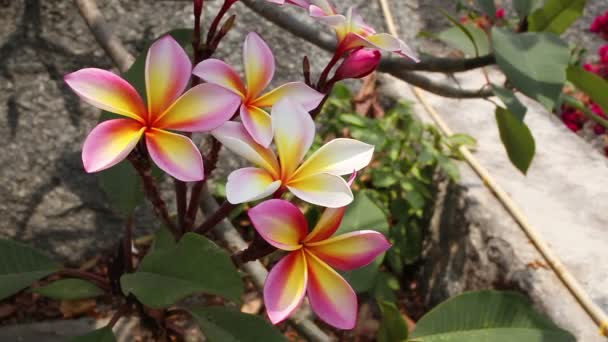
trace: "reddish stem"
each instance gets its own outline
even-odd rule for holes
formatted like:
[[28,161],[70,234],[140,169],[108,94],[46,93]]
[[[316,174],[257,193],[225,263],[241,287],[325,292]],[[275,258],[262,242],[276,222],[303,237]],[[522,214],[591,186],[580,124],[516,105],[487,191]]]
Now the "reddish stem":
[[96,274],[89,272],[82,271],[77,269],[62,269],[56,273],[61,276],[69,277],[73,278],[77,278],[93,282],[94,283],[102,288],[107,291],[111,291],[110,285],[108,280]]
[[206,221],[196,228],[193,231],[199,234],[204,235],[210,230],[218,223],[227,217],[233,209],[238,206],[232,204],[226,201],[218,208],[218,210],[209,217],[208,217]]
[[238,266],[248,262],[256,260],[268,255],[276,250],[276,248],[266,242],[260,235],[256,233],[252,242],[246,249],[235,253],[231,257],[232,261]]
[[339,47],[335,52],[332,58],[322,72],[319,78],[317,85],[317,90],[321,91],[326,85],[329,74],[332,69],[342,57],[343,53]]
[[[235,3],[239,0],[225,0],[221,8],[211,24],[209,30],[207,34],[205,45],[209,48],[211,46],[217,31],[219,24],[224,16],[234,3]],[[210,55],[214,52],[212,50],[209,54],[209,52],[205,53]]]

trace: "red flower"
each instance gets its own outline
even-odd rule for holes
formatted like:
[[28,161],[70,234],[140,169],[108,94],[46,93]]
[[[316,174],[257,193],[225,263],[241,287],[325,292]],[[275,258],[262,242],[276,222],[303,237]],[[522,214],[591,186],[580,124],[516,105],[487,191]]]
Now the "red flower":
[[608,11],[602,15],[599,15],[595,18],[590,27],[590,31],[596,33],[600,34],[604,39],[608,40]]
[[495,14],[495,17],[498,19],[504,19],[506,14],[506,12],[504,8],[498,8]]
[[596,103],[592,103],[590,108],[592,112],[599,116],[603,118],[607,118],[606,114],[605,113],[601,107],[597,104]]
[[599,54],[600,58],[601,63],[606,64],[608,64],[608,44],[604,44],[606,45],[601,46],[598,51],[598,56]]
[[605,133],[606,131],[605,127],[599,124],[595,124],[593,127],[593,130],[596,135],[601,135]]

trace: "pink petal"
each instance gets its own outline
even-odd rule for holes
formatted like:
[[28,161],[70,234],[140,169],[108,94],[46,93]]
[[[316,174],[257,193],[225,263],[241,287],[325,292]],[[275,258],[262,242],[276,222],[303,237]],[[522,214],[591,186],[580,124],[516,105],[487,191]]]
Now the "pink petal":
[[147,148],[151,158],[162,170],[177,179],[185,182],[192,181],[198,181],[204,179],[203,163],[201,155],[198,149],[190,139],[184,136],[159,129],[153,128],[145,132]]
[[207,83],[205,84],[200,84],[189,90],[170,106],[165,113],[158,117],[153,126],[159,128],[191,132],[204,132],[212,130],[218,127],[230,119],[236,112],[239,107],[241,100],[239,96],[228,90],[217,85]]
[[264,285],[264,303],[266,307],[267,313],[272,323],[276,324],[284,320],[299,306],[303,299],[307,288],[307,264],[302,250],[298,250],[290,253],[279,261],[272,269],[268,275]]
[[353,290],[343,277],[322,261],[313,254],[304,249],[308,268],[308,273],[307,294],[313,310],[320,319],[333,326],[340,329],[352,329],[356,324],[358,308],[357,297]]
[[321,173],[294,181],[287,184],[287,188],[297,197],[307,202],[317,205],[330,208],[337,208],[345,206],[351,203],[354,198],[350,188],[345,180],[339,176],[325,173]]
[[287,180],[296,169],[314,141],[315,131],[315,127],[314,122],[309,113],[297,103],[293,103],[288,99],[284,99],[276,104],[272,110],[272,125],[274,132],[275,142],[279,156],[281,168],[281,173],[282,179]]
[[170,35],[166,35],[151,45],[147,56],[145,70],[145,76],[148,106],[149,116],[149,121],[154,122],[157,116],[161,115],[183,92],[186,88],[189,82],[192,70],[192,66],[189,58],[183,49]]
[[86,138],[82,151],[82,158],[84,167],[87,172],[95,172],[103,170],[115,165],[124,159],[132,150],[136,145],[144,131],[145,127],[139,122],[129,119],[116,119],[102,122],[93,129]]
[[275,64],[274,57],[270,49],[260,36],[253,32],[248,34],[245,40],[243,54],[243,60],[247,83],[248,95],[248,99],[255,99],[266,87],[272,79],[275,69]]
[[348,50],[361,47],[374,48],[396,53],[409,58],[416,62],[419,61],[414,51],[401,40],[386,33],[380,33],[364,37],[356,33],[350,32],[340,45],[341,49]]
[[68,86],[86,102],[100,109],[132,118],[143,123],[147,115],[145,106],[141,98],[135,89],[126,81],[119,76],[115,74],[105,70],[93,68],[87,68],[65,75],[64,79]]
[[325,262],[339,270],[348,271],[366,266],[370,263],[379,255],[389,249],[391,245],[384,235],[378,232],[370,230],[364,230],[344,234],[320,241],[308,243],[306,245],[307,250],[313,253]]
[[244,158],[269,172],[276,179],[280,178],[279,171],[279,165],[275,154],[271,149],[267,149],[256,143],[245,129],[242,123],[229,121],[212,131],[212,135],[217,139],[228,149],[234,153]]
[[246,95],[246,91],[245,86],[238,74],[233,68],[233,67],[222,61],[217,59],[208,59],[195,66],[192,73],[207,82],[216,84],[232,91],[244,98]]
[[301,82],[289,82],[263,95],[251,104],[258,107],[271,107],[280,100],[288,97],[292,102],[300,104],[305,109],[308,111],[315,109],[320,104],[324,97],[324,95]]
[[325,240],[332,236],[338,229],[341,223],[345,213],[347,207],[341,207],[337,208],[329,208],[325,209],[323,213],[319,219],[316,225],[310,233],[303,242],[308,244],[309,243]]
[[288,201],[276,199],[272,199],[264,202],[249,210],[248,215],[253,225],[259,234],[270,244],[280,249],[290,251],[301,248],[301,242],[308,233],[308,225],[304,216],[298,208]]
[[321,173],[329,173],[335,175],[343,175],[350,174],[363,168],[369,164],[373,155],[374,146],[353,139],[339,138],[327,143],[309,157],[298,169],[293,176],[292,180],[302,178]]
[[273,136],[272,124],[270,115],[265,111],[258,107],[253,106],[241,105],[240,112],[241,119],[246,130],[257,143],[266,148],[271,144]]
[[234,204],[244,203],[261,199],[271,195],[280,187],[281,183],[279,180],[275,181],[272,176],[266,170],[251,167],[247,168],[243,168],[232,172],[228,177],[226,187],[227,201]]

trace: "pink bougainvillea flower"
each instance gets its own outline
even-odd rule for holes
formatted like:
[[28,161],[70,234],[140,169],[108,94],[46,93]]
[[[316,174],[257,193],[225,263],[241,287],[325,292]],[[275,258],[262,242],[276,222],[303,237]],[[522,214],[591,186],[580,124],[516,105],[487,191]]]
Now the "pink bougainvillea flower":
[[315,132],[314,122],[306,110],[300,105],[288,99],[284,99],[275,104],[272,110],[272,123],[278,159],[272,149],[263,147],[250,138],[242,124],[237,122],[228,122],[211,132],[225,147],[258,166],[239,169],[229,175],[226,188],[227,198],[230,203],[237,204],[265,198],[281,188],[288,190],[302,200],[325,207],[342,207],[352,202],[353,196],[348,184],[341,176],[353,173],[368,165],[372,157],[374,147],[356,140],[340,138],[330,141],[310,156],[305,162],[301,163],[314,140]]
[[211,84],[205,84],[194,87],[182,95],[189,82],[192,68],[189,58],[177,42],[171,36],[166,36],[153,43],[148,52],[145,69],[145,78],[147,98],[147,107],[133,86],[117,75],[108,71],[92,68],[82,69],[65,76],[65,82],[85,101],[98,108],[126,117],[102,122],[93,129],[85,140],[82,153],[84,167],[87,172],[96,172],[109,168],[124,159],[137,144],[141,137],[145,136],[146,146],[152,160],[164,171],[181,181],[196,181],[204,178],[202,158],[197,148],[189,138],[172,132],[174,130],[189,132],[209,131],[218,127],[230,118],[238,108],[239,98],[224,88]]
[[268,45],[255,33],[249,33],[245,40],[243,51],[243,60],[247,85],[243,83],[234,68],[220,60],[210,59],[203,61],[194,68],[193,73],[205,81],[219,85],[233,92],[241,97],[242,103],[240,110],[241,119],[247,131],[257,143],[265,147],[269,146],[273,137],[272,123],[270,116],[263,108],[272,106],[282,98],[288,97],[293,101],[298,103],[307,110],[311,110],[317,107],[323,98],[323,94],[320,93],[301,82],[293,82],[285,84],[263,95],[261,94],[272,80],[275,69],[274,57]]
[[275,324],[284,320],[298,307],[306,294],[313,309],[319,318],[331,325],[341,329],[351,329],[356,325],[357,311],[357,296],[345,279],[336,272],[333,268],[343,271],[349,271],[368,265],[379,255],[389,249],[391,245],[381,233],[370,230],[357,231],[335,236],[331,236],[338,230],[346,208],[326,209],[313,229],[309,234],[307,220],[296,206],[284,200],[273,199],[264,202],[249,210],[248,214],[256,230],[268,243],[277,248],[290,252],[273,267],[268,276],[264,288],[264,300],[270,320]]
[[334,28],[339,42],[338,51],[343,52],[353,49],[363,47],[378,49],[399,54],[410,58],[415,61],[418,61],[415,53],[401,40],[387,33],[377,33],[372,27],[365,23],[362,17],[351,6],[347,11],[346,16],[338,13],[335,6],[328,0],[310,0],[311,4],[309,7],[309,12],[311,16]]
[[496,10],[495,17],[498,19],[504,19],[506,15],[506,11],[505,8],[499,8]]

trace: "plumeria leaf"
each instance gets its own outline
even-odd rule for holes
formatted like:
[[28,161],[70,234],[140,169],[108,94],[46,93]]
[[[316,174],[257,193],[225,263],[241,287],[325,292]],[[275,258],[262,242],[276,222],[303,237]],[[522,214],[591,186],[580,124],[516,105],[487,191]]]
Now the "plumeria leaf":
[[378,303],[382,316],[378,333],[378,342],[382,342],[403,341],[407,339],[409,333],[407,323],[398,308],[394,303],[386,301],[382,301]]
[[31,291],[53,299],[64,300],[76,300],[96,297],[104,294],[104,292],[95,285],[87,281],[79,279],[63,279],[54,282],[46,286],[34,289]]
[[477,4],[481,8],[483,12],[491,18],[495,18],[496,14],[496,7],[494,1],[495,0],[476,0]]
[[547,0],[543,7],[536,10],[528,17],[528,27],[529,31],[543,31],[552,32],[556,34],[561,34],[569,28],[582,14],[586,4],[587,0]]
[[493,85],[492,87],[495,95],[500,98],[500,100],[504,103],[511,113],[515,115],[521,120],[523,120],[526,113],[527,109],[519,100],[512,91],[503,87],[497,85]]
[[567,71],[567,79],[572,83],[580,90],[584,92],[592,98],[604,111],[608,113],[608,82],[595,74],[588,72],[579,67],[574,66],[570,66]]
[[31,285],[33,282],[59,270],[59,265],[46,256],[45,254],[29,246],[14,241],[8,240],[0,239],[0,299],[6,298]]
[[461,23],[446,12],[440,9],[440,12],[457,28],[469,39],[473,46],[473,52],[474,52],[473,56],[478,56],[482,54],[480,47],[481,44],[484,44],[484,37],[486,46],[488,45],[487,41],[487,37],[485,37],[485,33],[481,32],[483,35],[483,39],[476,30],[475,36],[469,28],[474,26],[466,26]]
[[[488,54],[490,46],[487,35],[483,30],[471,24],[465,24],[461,26],[465,29],[456,26],[446,29],[438,34],[437,38],[449,45],[464,52],[465,55],[470,56],[474,56],[478,53],[482,55]],[[468,36],[466,32],[469,32]]]
[[513,165],[517,167],[522,173],[526,173],[531,163],[535,153],[535,141],[527,125],[507,109],[497,106],[495,114],[502,142]]

